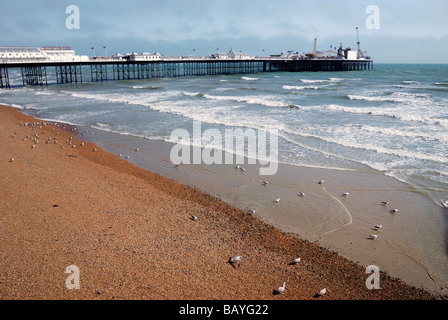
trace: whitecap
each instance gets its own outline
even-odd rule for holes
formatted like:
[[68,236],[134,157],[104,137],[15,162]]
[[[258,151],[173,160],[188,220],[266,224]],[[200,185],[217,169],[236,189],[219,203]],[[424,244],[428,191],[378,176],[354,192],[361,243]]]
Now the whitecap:
[[320,89],[320,87],[314,86],[296,86],[284,85],[282,88],[286,90],[302,90],[309,89],[316,90]]
[[306,83],[321,83],[328,82],[328,80],[316,80],[304,79],[300,79],[301,82]]
[[419,84],[419,82],[417,81],[403,81],[404,84]]
[[244,77],[241,77],[242,80],[251,81],[256,81],[260,79],[261,78],[255,78],[243,76]]

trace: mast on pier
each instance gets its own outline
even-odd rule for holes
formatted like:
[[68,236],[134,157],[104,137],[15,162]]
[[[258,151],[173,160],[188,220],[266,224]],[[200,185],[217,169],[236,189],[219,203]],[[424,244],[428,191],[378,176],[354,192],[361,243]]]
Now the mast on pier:
[[360,44],[358,31],[358,27],[356,27],[357,37],[357,59],[364,58],[364,56],[360,48]]

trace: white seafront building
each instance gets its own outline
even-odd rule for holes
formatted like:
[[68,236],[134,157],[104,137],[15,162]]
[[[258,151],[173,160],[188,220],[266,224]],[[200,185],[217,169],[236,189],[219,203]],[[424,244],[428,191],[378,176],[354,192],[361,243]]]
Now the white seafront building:
[[89,57],[86,55],[76,55],[75,50],[73,50],[69,47],[50,47],[36,48],[30,47],[8,46],[0,47],[0,63],[25,63],[48,62],[80,62],[89,61]]

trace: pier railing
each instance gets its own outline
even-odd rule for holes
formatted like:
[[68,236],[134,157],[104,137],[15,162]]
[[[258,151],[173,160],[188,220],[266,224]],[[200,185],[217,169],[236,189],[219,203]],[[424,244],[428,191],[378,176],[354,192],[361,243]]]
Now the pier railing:
[[223,59],[168,59],[152,61],[100,60],[77,62],[40,62],[0,63],[0,88],[11,88],[10,69],[20,70],[21,80],[21,85],[41,86],[51,84],[74,84],[86,82],[104,82],[118,80],[138,80],[156,78],[215,75],[248,74],[252,74],[269,72],[340,71],[371,70],[373,66],[373,60],[350,60],[328,59],[303,60],[283,59],[250,59],[245,60]]

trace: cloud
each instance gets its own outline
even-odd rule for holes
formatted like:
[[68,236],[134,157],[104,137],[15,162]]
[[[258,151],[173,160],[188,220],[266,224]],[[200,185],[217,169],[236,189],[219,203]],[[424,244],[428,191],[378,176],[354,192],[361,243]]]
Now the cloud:
[[[430,39],[441,40],[448,36],[448,20],[444,16],[448,10],[448,2],[444,0],[433,0],[414,2],[402,0],[339,0],[315,0],[311,1],[295,0],[274,1],[270,0],[228,0],[224,1],[208,0],[130,0],[126,1],[102,0],[0,0],[0,10],[1,45],[9,44],[38,46],[49,45],[69,45],[84,52],[92,47],[107,45],[118,51],[125,52],[142,50],[149,51],[155,47],[165,49],[173,54],[177,45],[179,55],[187,47],[189,52],[193,45],[206,53],[214,47],[229,47],[238,45],[247,51],[253,50],[259,52],[262,48],[272,52],[284,51],[296,48],[301,51],[312,50],[314,37],[318,37],[318,45],[325,49],[331,45],[337,45],[341,42],[354,47],[356,41],[355,27],[358,27],[362,43],[381,55],[394,49],[398,43],[404,48],[412,48],[422,55],[429,49],[412,47],[416,42],[427,39],[425,43],[433,45],[433,50],[443,50],[443,45]],[[67,30],[65,26],[65,8],[72,4],[79,5],[81,17],[81,30]],[[373,3],[379,7],[381,21],[380,30],[369,30],[365,28],[366,7]],[[386,39],[396,39],[387,42],[379,40]]]

